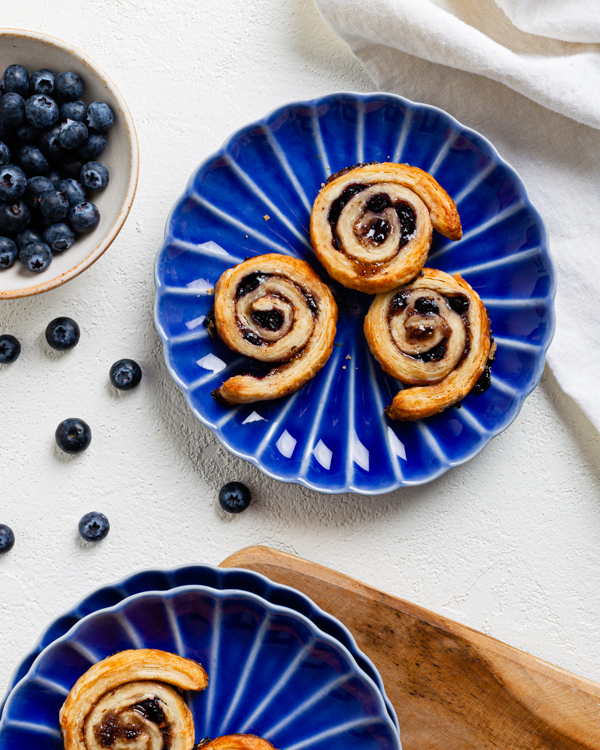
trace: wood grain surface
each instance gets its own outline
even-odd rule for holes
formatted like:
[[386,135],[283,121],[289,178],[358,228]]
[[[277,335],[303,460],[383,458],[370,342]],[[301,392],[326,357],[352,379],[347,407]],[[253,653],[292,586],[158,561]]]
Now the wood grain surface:
[[396,709],[401,729],[403,750],[600,750],[600,684],[577,676],[470,628],[364,584],[343,574],[295,556],[262,546],[253,546],[236,553],[225,560],[220,566],[246,568],[263,574],[274,581],[294,587],[307,595],[323,609],[340,619],[351,631],[360,649],[370,657],[381,673],[387,694]]

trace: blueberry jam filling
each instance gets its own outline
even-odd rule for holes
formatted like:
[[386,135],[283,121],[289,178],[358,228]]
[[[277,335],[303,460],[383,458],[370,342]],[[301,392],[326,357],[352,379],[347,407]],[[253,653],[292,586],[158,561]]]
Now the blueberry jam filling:
[[282,326],[284,321],[284,316],[279,310],[259,310],[253,312],[252,315],[253,320],[264,329],[274,332],[279,330]]
[[137,711],[147,718],[151,722],[156,724],[160,729],[166,722],[166,718],[163,710],[160,704],[159,699],[155,697],[154,699],[149,699],[141,702],[133,706],[133,710]]
[[407,306],[407,297],[406,293],[402,292],[398,292],[393,298],[390,304],[390,313],[393,314],[403,309]]
[[341,250],[341,242],[336,231],[336,226],[343,209],[353,196],[367,188],[367,185],[354,184],[347,187],[337,199],[332,204],[328,216],[328,221],[331,227],[333,238],[333,245],[337,250]]
[[368,202],[365,209],[374,213],[379,213],[388,208],[392,205],[390,200],[388,196],[384,194],[379,194],[372,197]]
[[262,272],[256,272],[249,274],[241,280],[236,289],[236,298],[239,298],[256,289],[263,282],[270,277],[270,274],[260,273]]
[[458,294],[453,296],[444,296],[450,308],[455,312],[460,315],[465,314],[469,307],[469,301],[467,297],[463,295]]
[[312,295],[304,290],[302,290],[304,296],[307,302],[308,307],[312,313],[317,313],[318,309],[317,303]]
[[490,354],[485,369],[471,391],[475,395],[481,395],[491,386],[491,370],[496,354],[493,337],[491,340],[492,346],[490,350]]
[[388,235],[390,230],[390,227],[388,223],[382,219],[377,219],[371,222],[366,232],[363,237],[374,244],[380,244],[384,242]]
[[[116,712],[108,712],[101,723],[95,730],[96,737],[103,747],[110,747],[118,742],[136,740],[144,730],[142,722],[133,720],[125,723]],[[170,728],[166,721],[166,717],[158,698],[143,701],[131,707],[132,710],[153,723],[160,729],[163,739],[163,748],[167,750],[170,746]]]
[[395,205],[395,209],[399,219],[401,227],[401,239],[399,247],[402,248],[415,233],[416,225],[416,219],[415,214],[411,206],[405,203],[401,202]]
[[256,346],[260,346],[265,343],[263,339],[258,335],[251,331],[245,331],[243,334],[244,339],[251,344]]
[[418,313],[424,315],[431,314],[435,314],[439,313],[439,309],[437,303],[433,299],[426,297],[422,297],[417,299],[414,306]]
[[442,360],[446,353],[446,340],[444,340],[437,345],[437,346],[426,352],[425,352],[419,354],[411,355],[415,358],[423,362],[436,362]]

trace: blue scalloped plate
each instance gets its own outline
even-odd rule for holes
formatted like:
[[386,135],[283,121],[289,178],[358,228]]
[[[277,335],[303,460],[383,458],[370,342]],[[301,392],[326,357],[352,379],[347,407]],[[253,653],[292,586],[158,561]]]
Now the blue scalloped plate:
[[283,750],[400,750],[399,734],[389,717],[378,688],[337,640],[319,631],[308,618],[247,592],[192,586],[165,592],[134,595],[114,607],[90,614],[42,652],[27,675],[10,694],[0,724],[0,750],[63,750],[58,718],[59,710],[73,684],[91,665],[120,650],[132,648],[155,648],[170,651],[203,663],[210,677],[207,690],[186,696],[196,724],[196,738],[243,732],[265,737]]
[[[393,95],[344,93],[285,106],[232,135],[222,148],[197,169],[172,211],[155,268],[156,295],[155,318],[170,373],[184,393],[194,414],[213,430],[223,445],[272,477],[328,493],[352,492],[374,494],[429,481],[471,458],[515,419],[525,398],[540,380],[554,328],[555,279],[543,221],[529,200],[521,179],[487,140],[438,109]],[[490,389],[480,396],[468,395],[458,407],[414,424],[387,419],[383,410],[401,387],[383,372],[370,354],[361,328],[372,297],[330,283],[341,309],[335,347],[328,364],[300,391],[284,399],[231,408],[220,407],[209,394],[245,361],[220,342],[211,340],[202,324],[212,305],[211,289],[223,272],[246,257],[275,251],[305,259],[326,276],[316,260],[309,239],[309,211],[321,185],[331,173],[360,162],[389,160],[410,163],[432,173],[457,203],[465,235],[456,244],[436,234],[427,265],[451,273],[460,272],[477,291],[488,308],[498,348]]]
[[321,609],[309,598],[297,590],[274,582],[260,574],[249,570],[232,568],[223,569],[207,565],[182,566],[171,571],[149,570],[136,573],[113,585],[100,588],[87,596],[72,609],[66,612],[50,623],[30,653],[22,660],[13,673],[5,699],[0,705],[0,717],[9,694],[16,684],[26,675],[41,651],[63,636],[83,618],[102,609],[114,606],[130,596],[146,592],[165,591],[184,586],[195,585],[207,586],[218,590],[237,589],[252,593],[273,604],[291,609],[307,617],[319,630],[340,642],[351,654],[359,666],[373,681],[381,693],[390,717],[399,731],[396,713],[386,694],[381,676],[373,663],[358,647],[349,630],[337,619]]

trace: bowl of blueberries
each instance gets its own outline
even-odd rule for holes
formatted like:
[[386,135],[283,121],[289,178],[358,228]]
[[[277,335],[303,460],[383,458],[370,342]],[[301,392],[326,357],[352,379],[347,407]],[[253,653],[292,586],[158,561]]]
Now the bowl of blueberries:
[[124,99],[110,79],[91,59],[71,45],[41,33],[6,29],[0,31],[0,231],[0,299],[34,295],[56,287],[75,277],[96,261],[111,244],[124,224],[134,199],[138,176],[138,146],[134,124]]

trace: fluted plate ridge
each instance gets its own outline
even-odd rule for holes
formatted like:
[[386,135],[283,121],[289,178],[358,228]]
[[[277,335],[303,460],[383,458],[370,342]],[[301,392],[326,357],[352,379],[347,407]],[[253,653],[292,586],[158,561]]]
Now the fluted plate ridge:
[[116,605],[88,615],[40,653],[26,677],[11,692],[0,720],[0,750],[16,750],[34,746],[40,750],[63,750],[58,718],[59,710],[74,682],[93,664],[118,651],[133,648],[158,648],[201,662],[210,676],[207,690],[186,695],[195,721],[197,742],[203,737],[244,732],[266,737],[282,750],[341,750],[359,745],[366,750],[401,750],[398,732],[388,715],[381,693],[340,642],[319,630],[307,617],[286,607],[273,604],[250,592],[232,589],[221,591],[205,586],[184,586],[164,592],[147,592],[133,595]]
[[23,658],[12,675],[6,695],[0,706],[0,717],[9,694],[16,684],[23,679],[42,650],[64,635],[85,616],[115,605],[133,595],[155,591],[166,591],[184,586],[203,585],[220,590],[237,589],[255,594],[268,602],[294,610],[309,618],[318,629],[339,641],[352,655],[359,666],[374,682],[381,693],[389,715],[398,730],[398,720],[394,709],[386,694],[381,676],[374,664],[359,648],[352,634],[342,622],[316,605],[309,597],[296,589],[273,581],[257,572],[239,568],[223,568],[200,564],[182,566],[169,570],[154,569],[139,571],[111,585],[100,587],[86,596],[72,608],[65,612],[50,623],[40,637],[30,653]]
[[[214,432],[226,449],[256,465],[264,473],[282,481],[299,483],[321,492],[375,494],[427,482],[471,458],[516,418],[524,400],[540,380],[554,328],[555,277],[543,221],[528,197],[520,177],[485,138],[437,108],[390,94],[337,93],[310,101],[288,104],[233,134],[219,151],[199,166],[171,212],[155,269],[155,319],[169,372],[183,392],[193,413]],[[451,273],[459,272],[480,295],[489,311],[498,348],[489,391],[480,396],[469,394],[459,406],[417,423],[389,421],[383,410],[402,385],[384,373],[369,352],[361,327],[372,297],[346,289],[328,277],[314,256],[309,237],[310,209],[318,191],[330,174],[355,163],[388,160],[410,163],[432,173],[457,203],[463,227],[463,239],[454,243],[435,233],[427,265]],[[286,399],[228,408],[216,404],[209,393],[248,361],[211,339],[202,324],[211,307],[214,284],[226,269],[250,256],[278,252],[299,257],[310,263],[330,285],[340,308],[336,346],[327,365],[306,386]]]

